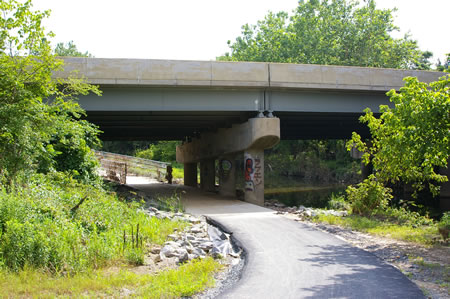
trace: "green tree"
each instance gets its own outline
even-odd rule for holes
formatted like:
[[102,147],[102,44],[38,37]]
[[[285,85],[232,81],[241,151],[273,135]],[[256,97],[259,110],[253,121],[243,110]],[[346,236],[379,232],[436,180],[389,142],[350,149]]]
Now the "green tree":
[[94,57],[88,51],[84,52],[85,53],[79,51],[73,41],[69,41],[68,43],[63,43],[61,42],[56,45],[54,52],[56,56],[65,57],[65,56],[72,57]]
[[449,72],[450,62],[450,53],[447,53],[446,56],[446,60],[442,65],[442,63],[439,59],[436,66],[438,71],[440,71]]
[[359,119],[368,125],[372,136],[372,145],[363,142],[358,134],[353,133],[352,140],[346,145],[349,150],[354,146],[364,152],[363,161],[367,164],[371,161],[374,167],[376,179],[381,183],[395,183],[401,181],[411,184],[417,193],[427,187],[436,196],[439,192],[439,183],[448,181],[447,177],[438,173],[436,169],[440,167],[447,167],[450,154],[450,76],[446,76],[437,81],[429,84],[420,82],[414,77],[405,78],[405,86],[401,88],[398,94],[394,89],[387,93],[391,100],[395,105],[395,109],[387,106],[380,106],[381,116],[377,119],[370,110],[366,109],[366,114]]
[[285,12],[270,13],[255,25],[243,25],[242,30],[242,35],[236,38],[234,43],[228,42],[231,52],[217,58],[221,60],[246,61],[259,61],[335,65],[340,65],[397,68],[429,68],[428,56],[432,52],[421,52],[418,48],[416,41],[410,39],[408,35],[397,39],[392,37],[391,33],[399,29],[393,25],[393,10],[385,9],[377,9],[374,0],[368,0],[361,4],[357,1],[347,0],[313,0],[301,1],[291,17]]
[[136,155],[137,157],[166,162],[176,162],[176,147],[182,143],[178,141],[160,141],[150,145],[148,149],[142,150],[137,152]]
[[[100,94],[97,88],[85,83],[83,79],[70,78],[65,80],[52,78],[52,73],[62,69],[64,63],[52,54],[49,40],[53,37],[52,33],[45,32],[41,24],[43,19],[49,15],[48,11],[32,11],[31,0],[23,3],[13,0],[0,1],[0,168],[0,179],[9,186],[20,176],[38,170],[46,171],[57,170],[72,171],[81,178],[88,173],[93,176],[94,161],[88,146],[99,143],[97,136],[98,130],[92,125],[80,119],[85,113],[75,101],[78,95],[93,92]],[[77,155],[61,158],[63,148],[77,152],[78,161],[72,161],[71,167],[66,164]]]

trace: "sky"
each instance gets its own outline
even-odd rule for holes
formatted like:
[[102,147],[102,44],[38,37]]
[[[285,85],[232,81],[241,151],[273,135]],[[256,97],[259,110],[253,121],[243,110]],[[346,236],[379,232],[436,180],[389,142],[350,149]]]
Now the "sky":
[[[265,17],[268,11],[286,11],[290,13],[297,6],[298,0],[181,0],[33,0],[34,8],[40,10],[50,9],[52,12],[50,18],[44,22],[45,27],[55,33],[54,43],[73,40],[80,51],[88,51],[96,57],[103,58],[137,58],[187,60],[212,60],[228,51],[227,40],[233,41],[241,34],[241,26],[247,23],[254,24]],[[409,32],[413,39],[417,40],[421,50],[431,50],[434,54],[433,61],[439,58],[443,61],[446,53],[450,52],[449,23],[450,0],[376,0],[378,8],[399,8],[395,14],[395,24],[400,27],[401,33],[397,37]]]

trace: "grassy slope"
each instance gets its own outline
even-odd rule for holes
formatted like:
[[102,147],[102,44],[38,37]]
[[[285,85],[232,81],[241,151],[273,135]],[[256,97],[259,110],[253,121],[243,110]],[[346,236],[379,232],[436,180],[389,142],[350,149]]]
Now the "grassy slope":
[[[118,296],[123,287],[134,289],[139,297],[160,298],[168,298],[192,295],[213,284],[213,273],[220,269],[220,264],[211,259],[188,263],[178,269],[166,271],[155,275],[137,275],[126,269],[142,262],[149,244],[163,244],[174,230],[182,231],[188,223],[150,217],[141,211],[139,203],[120,201],[114,193],[105,191],[101,187],[82,184],[64,176],[56,177],[38,175],[30,179],[29,185],[10,190],[0,189],[0,297],[16,297],[95,296]],[[144,243],[137,248],[130,244],[131,234],[136,235],[139,224],[139,238]],[[108,269],[112,264],[124,270],[111,273]],[[126,245],[122,239],[126,233]]]

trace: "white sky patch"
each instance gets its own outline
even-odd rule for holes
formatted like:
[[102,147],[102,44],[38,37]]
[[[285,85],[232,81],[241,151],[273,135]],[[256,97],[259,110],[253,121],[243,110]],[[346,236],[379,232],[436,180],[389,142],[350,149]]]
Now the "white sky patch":
[[[253,24],[264,18],[268,11],[277,12],[283,10],[290,13],[297,6],[298,0],[229,0],[225,1],[211,0],[156,0],[33,0],[34,6],[38,10],[52,9],[51,18],[44,25],[56,34],[55,42],[66,42],[73,40],[80,51],[88,51],[96,57],[115,58],[179,59],[186,60],[212,60],[228,51],[227,40],[234,41],[241,31],[241,26],[246,23]],[[383,8],[398,7],[396,22],[403,34],[409,31],[414,39],[418,40],[421,50],[430,50],[443,61],[445,53],[450,52],[450,38],[448,38],[450,0],[429,0],[425,2],[417,0],[377,0],[377,6]]]

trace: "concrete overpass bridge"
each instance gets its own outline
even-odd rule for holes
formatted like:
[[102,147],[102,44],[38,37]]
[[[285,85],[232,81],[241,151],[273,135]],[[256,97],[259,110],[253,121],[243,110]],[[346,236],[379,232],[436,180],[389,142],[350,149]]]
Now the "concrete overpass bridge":
[[88,120],[98,125],[104,133],[101,138],[105,140],[184,140],[183,145],[177,148],[177,160],[185,165],[185,184],[197,187],[197,163],[200,163],[201,188],[208,191],[214,190],[215,170],[215,160],[219,160],[220,185],[219,191],[222,195],[235,196],[235,181],[236,155],[244,153],[246,201],[263,205],[264,177],[264,149],[272,147],[281,139],[316,139],[349,138],[354,130],[367,137],[367,128],[357,120],[367,106],[377,112],[380,104],[390,104],[385,92],[391,89],[399,89],[403,84],[402,79],[407,76],[417,76],[421,81],[430,82],[439,78],[444,73],[420,71],[334,66],[241,62],[185,61],[127,59],[65,58],[65,71],[58,73],[58,77],[68,77],[72,71],[77,71],[76,76],[85,76],[92,83],[100,86],[104,96],[87,95],[80,98],[79,103],[87,112]]

